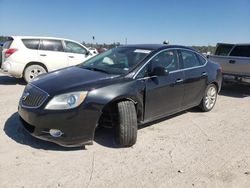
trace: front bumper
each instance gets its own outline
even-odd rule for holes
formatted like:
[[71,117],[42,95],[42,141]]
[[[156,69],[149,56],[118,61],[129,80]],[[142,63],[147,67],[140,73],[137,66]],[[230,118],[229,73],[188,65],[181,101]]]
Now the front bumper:
[[[19,105],[18,112],[23,126],[31,135],[40,139],[48,141],[53,142],[62,146],[69,147],[74,147],[93,144],[95,130],[100,116],[101,116],[101,112],[94,108],[91,108],[91,106],[84,106],[82,105],[78,108],[69,110],[57,111],[50,111],[42,109],[33,109],[25,108]],[[59,137],[54,137],[50,135],[49,130],[52,129],[57,129],[64,133]]]

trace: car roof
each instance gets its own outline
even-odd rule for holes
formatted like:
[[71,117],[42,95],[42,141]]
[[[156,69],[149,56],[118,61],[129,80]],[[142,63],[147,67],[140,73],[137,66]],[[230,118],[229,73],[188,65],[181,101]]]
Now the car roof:
[[48,39],[61,40],[65,40],[72,41],[76,42],[76,41],[69,39],[63,38],[53,37],[39,36],[11,36],[11,38],[16,39],[14,38],[19,39]]
[[159,44],[135,44],[131,45],[125,45],[121,47],[129,47],[134,48],[145,49],[155,51],[153,50],[158,50],[172,48],[179,48],[191,50],[196,51],[195,49],[188,47],[180,45],[175,45]]

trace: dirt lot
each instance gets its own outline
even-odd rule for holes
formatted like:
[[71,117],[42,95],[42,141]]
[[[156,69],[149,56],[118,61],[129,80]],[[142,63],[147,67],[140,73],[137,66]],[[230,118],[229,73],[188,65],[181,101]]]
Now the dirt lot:
[[34,138],[25,133],[18,120],[17,107],[18,101],[24,87],[24,83],[14,78],[10,78],[0,74],[0,187],[108,187],[250,187],[250,86],[230,86],[225,88],[218,98],[216,107],[209,113],[202,113],[196,110],[189,110],[157,123],[139,129],[137,144],[130,148],[123,149],[117,148],[113,141],[111,130],[99,130],[96,134],[94,145],[83,148],[68,149],[43,141]]

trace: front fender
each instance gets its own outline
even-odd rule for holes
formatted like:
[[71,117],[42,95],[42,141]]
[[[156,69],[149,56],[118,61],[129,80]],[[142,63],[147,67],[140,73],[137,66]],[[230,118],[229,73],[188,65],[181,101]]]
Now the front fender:
[[94,103],[94,106],[99,109],[98,110],[102,112],[105,107],[110,104],[116,101],[126,100],[130,100],[134,102],[136,105],[137,110],[138,114],[138,117],[142,118],[143,117],[144,107],[144,99],[145,85],[144,81],[140,81],[131,79],[130,80],[126,80],[122,82],[103,87],[102,88],[94,89],[93,90],[89,92],[86,103]]

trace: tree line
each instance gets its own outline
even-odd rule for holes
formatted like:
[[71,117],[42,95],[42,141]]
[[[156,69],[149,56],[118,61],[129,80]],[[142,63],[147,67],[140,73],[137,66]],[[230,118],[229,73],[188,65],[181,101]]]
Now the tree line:
[[[90,43],[82,42],[82,44],[88,47],[99,48],[103,48],[110,49],[114,47],[122,45],[118,42],[114,42],[110,44],[103,43],[103,44],[96,43],[94,44],[95,43]],[[215,48],[217,47],[209,45],[207,46],[190,46],[193,48],[202,53],[206,53],[209,52],[213,53],[215,52]],[[1,43],[7,41],[8,39],[8,37],[4,36],[0,36],[0,41]]]

